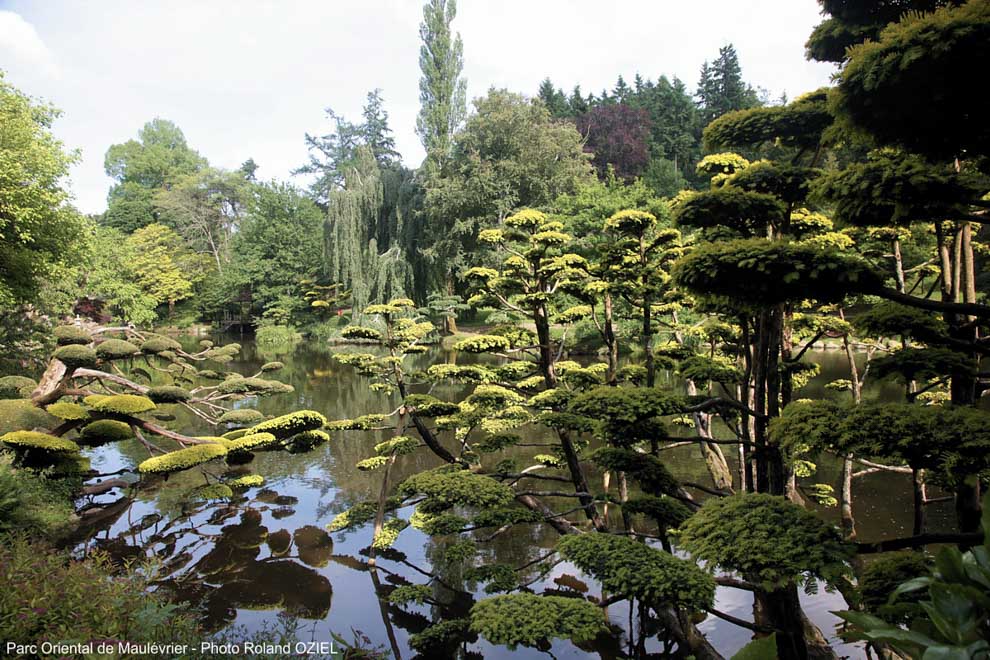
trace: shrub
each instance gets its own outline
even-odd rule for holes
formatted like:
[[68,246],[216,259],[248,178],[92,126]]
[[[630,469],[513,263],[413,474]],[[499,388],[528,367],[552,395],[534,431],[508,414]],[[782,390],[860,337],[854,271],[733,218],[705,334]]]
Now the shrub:
[[180,387],[174,386],[157,386],[150,388],[147,392],[147,396],[153,403],[174,403],[187,401],[190,397],[190,393],[186,390]]
[[59,360],[71,369],[78,368],[86,368],[95,367],[97,360],[97,354],[95,350],[89,346],[78,344],[71,344],[60,347],[54,351],[53,357]]
[[72,325],[63,325],[54,328],[53,333],[59,345],[82,344],[89,344],[92,340],[90,333],[80,327]]
[[210,443],[199,445],[167,453],[163,455],[150,458],[139,464],[138,469],[140,473],[153,473],[166,474],[187,469],[195,466],[225,456],[229,450],[223,445]]
[[134,436],[133,432],[128,424],[117,420],[104,419],[95,421],[83,427],[78,438],[78,442],[86,446],[97,446],[117,441],[125,440]]
[[25,398],[25,392],[30,393],[37,385],[36,381],[27,377],[15,375],[0,377],[0,399],[14,399]]
[[98,344],[95,350],[98,357],[103,360],[112,360],[130,357],[140,352],[139,347],[130,342],[120,339],[108,339]]
[[103,398],[93,405],[94,409],[102,413],[118,415],[134,415],[156,409],[156,406],[152,400],[147,397],[137,395],[121,394],[119,395],[114,395]]

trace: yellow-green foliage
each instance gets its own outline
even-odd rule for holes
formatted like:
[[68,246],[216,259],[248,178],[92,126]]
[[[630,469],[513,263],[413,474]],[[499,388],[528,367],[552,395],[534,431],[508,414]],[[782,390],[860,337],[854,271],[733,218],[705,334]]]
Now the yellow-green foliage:
[[607,631],[607,621],[602,609],[586,600],[559,596],[541,596],[525,593],[498,596],[481,600],[472,607],[470,615],[470,628],[494,644],[505,645],[512,649],[519,645],[538,647],[555,638],[569,639],[577,643],[586,642]]
[[224,433],[221,437],[230,440],[234,440],[244,436],[253,431],[249,428],[241,428]]
[[258,451],[270,448],[278,445],[279,441],[273,434],[265,432],[254,432],[236,439],[227,441],[227,446],[230,451]]
[[62,325],[54,328],[53,333],[59,345],[82,344],[88,344],[92,342],[92,337],[89,332],[80,327],[72,325]]
[[95,350],[89,346],[78,344],[69,344],[58,348],[53,352],[53,357],[59,360],[71,369],[76,368],[87,368],[95,366],[97,361],[97,355]]
[[322,430],[309,430],[296,435],[283,442],[288,450],[292,453],[299,453],[304,452],[329,441],[330,435],[326,432]]
[[122,415],[135,415],[152,410],[156,409],[155,403],[149,398],[144,396],[125,394],[107,396],[93,405],[94,409],[105,414]]
[[373,471],[385,466],[388,461],[387,456],[378,455],[369,457],[359,461],[354,466],[361,471]]
[[609,217],[605,222],[605,229],[614,230],[624,234],[639,235],[657,224],[657,218],[653,214],[646,212],[635,210],[622,210]]
[[245,489],[254,487],[258,487],[264,484],[265,480],[263,476],[255,474],[249,474],[226,481],[226,483],[229,487],[239,489]]
[[178,342],[170,338],[159,335],[150,335],[141,345],[140,350],[147,354],[158,354],[164,351],[181,351],[182,347]]
[[19,450],[39,450],[52,453],[74,453],[79,451],[79,446],[73,441],[60,437],[53,436],[46,433],[24,430],[9,432],[0,437],[0,441],[12,448]]
[[45,408],[48,413],[60,419],[69,421],[84,420],[89,418],[89,413],[84,407],[78,404],[70,402],[58,402],[49,405]]
[[332,521],[327,525],[328,531],[338,531],[346,529],[351,529],[362,525],[374,519],[377,511],[377,504],[374,502],[362,502],[336,515]]
[[210,443],[195,446],[171,452],[163,455],[150,458],[142,462],[138,467],[139,472],[147,474],[148,473],[167,474],[187,469],[216,459],[225,456],[228,452],[227,448],[219,444]]
[[140,352],[140,349],[134,344],[128,341],[120,339],[107,339],[96,346],[96,353],[99,358],[103,360],[112,360],[130,357]]
[[448,465],[414,474],[399,485],[398,494],[407,498],[420,493],[427,496],[437,511],[459,505],[480,507],[484,508],[498,506],[503,506],[513,500],[514,492],[511,488],[489,477],[473,473],[467,470],[453,469]]
[[285,439],[297,434],[307,431],[320,429],[327,423],[327,419],[320,413],[310,410],[304,410],[291,413],[262,422],[251,429],[255,433],[267,432],[279,439]]
[[133,437],[133,432],[129,425],[123,422],[116,420],[105,419],[94,421],[86,425],[80,432],[79,442],[87,446],[96,446],[112,442],[129,439]]
[[265,363],[261,366],[260,371],[265,372],[271,372],[280,370],[284,368],[284,363],[277,361],[273,361]]
[[15,375],[0,377],[0,399],[13,399],[26,398],[25,393],[29,396],[31,390],[37,387],[37,383],[32,379],[27,377]]
[[406,397],[405,401],[405,405],[414,409],[416,415],[424,417],[433,417],[454,414],[460,410],[458,403],[447,402],[426,394],[413,394]]
[[381,550],[389,548],[394,544],[402,530],[409,526],[409,521],[399,518],[392,518],[384,522],[381,530],[373,539],[372,546],[376,549]]
[[174,403],[188,401],[190,397],[190,393],[183,388],[175,386],[158,386],[150,388],[147,392],[147,396],[153,403]]
[[476,335],[460,340],[453,345],[454,350],[472,353],[479,353],[495,351],[502,351],[510,349],[512,343],[508,338],[494,335]]
[[218,385],[217,391],[224,394],[265,394],[288,393],[295,391],[292,386],[279,381],[260,379],[262,378],[247,377],[249,378],[231,378],[224,381]]
[[622,504],[623,510],[629,514],[641,514],[654,520],[663,527],[672,528],[678,527],[691,516],[692,512],[688,507],[670,496],[663,496],[659,497],[647,495],[633,498]]
[[236,424],[241,425],[249,425],[257,423],[264,420],[264,414],[255,409],[245,408],[226,411],[219,419],[220,423]]
[[57,538],[71,527],[74,511],[71,498],[71,490],[77,482],[73,479],[56,480],[30,469],[13,467],[14,456],[0,454],[0,534],[7,532],[23,532],[35,537]]
[[376,329],[372,328],[357,326],[347,326],[341,332],[341,336],[348,339],[361,339],[375,341],[382,341],[382,333]]
[[415,439],[405,436],[399,436],[378,444],[373,448],[378,456],[402,455],[411,453],[417,449],[421,443]]
[[111,395],[97,394],[93,394],[83,397],[83,403],[88,406],[94,407],[100,402],[109,397]]
[[712,577],[693,562],[656,549],[624,536],[605,534],[566,535],[557,542],[557,550],[580,569],[596,578],[607,592],[641,600],[648,604],[670,604],[702,612],[713,605],[715,592],[715,583]]

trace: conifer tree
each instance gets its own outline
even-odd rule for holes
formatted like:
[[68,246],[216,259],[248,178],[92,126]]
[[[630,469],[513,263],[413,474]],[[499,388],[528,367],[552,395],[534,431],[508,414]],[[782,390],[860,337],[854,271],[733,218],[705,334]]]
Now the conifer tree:
[[462,78],[463,62],[463,47],[460,35],[451,33],[451,24],[456,15],[456,0],[428,0],[423,9],[423,21],[420,26],[421,45],[419,63],[422,74],[420,81],[420,108],[416,128],[427,154],[427,164],[444,173],[454,145],[454,134],[464,120],[466,113],[466,80]]

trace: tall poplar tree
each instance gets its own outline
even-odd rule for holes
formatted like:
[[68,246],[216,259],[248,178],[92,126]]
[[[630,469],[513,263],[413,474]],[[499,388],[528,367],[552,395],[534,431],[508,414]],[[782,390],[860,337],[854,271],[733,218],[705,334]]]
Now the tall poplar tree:
[[422,41],[420,52],[420,66],[422,73],[420,81],[420,96],[421,108],[417,120],[416,130],[427,152],[427,165],[442,171],[450,155],[453,145],[453,136],[466,114],[466,80],[461,77],[463,66],[463,46],[459,35],[452,35],[450,25],[456,14],[456,0],[429,0],[424,6],[420,34]]

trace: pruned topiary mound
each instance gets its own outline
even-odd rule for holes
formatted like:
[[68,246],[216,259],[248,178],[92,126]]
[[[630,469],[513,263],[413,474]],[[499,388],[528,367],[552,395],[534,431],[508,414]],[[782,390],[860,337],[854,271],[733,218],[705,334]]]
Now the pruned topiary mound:
[[521,644],[527,646],[536,647],[554,638],[568,639],[578,643],[592,640],[599,634],[607,631],[607,620],[601,608],[583,599],[558,596],[542,596],[525,593],[498,596],[481,600],[472,607],[470,615],[470,628],[494,644],[505,645],[512,649]]
[[328,421],[323,415],[315,411],[303,410],[284,415],[262,422],[251,429],[253,433],[260,433],[264,432],[271,433],[278,439],[285,439],[305,431],[321,429]]
[[89,332],[80,327],[73,325],[62,325],[54,328],[53,333],[57,343],[61,346],[76,344],[88,344],[92,342],[92,337]]
[[34,431],[21,430],[9,432],[0,437],[0,441],[12,448],[19,450],[38,450],[51,453],[75,453],[80,450],[79,446],[74,442],[68,439]]
[[599,580],[607,592],[641,600],[648,604],[670,604],[702,612],[713,605],[715,592],[715,583],[713,577],[692,562],[656,549],[624,536],[596,533],[565,536],[558,541],[557,550],[580,569]]
[[783,497],[764,494],[749,493],[710,499],[681,526],[678,544],[695,557],[727,570],[737,571],[747,579],[771,590],[801,580],[807,572],[830,583],[834,583],[848,572],[846,563],[853,553],[853,547],[843,541],[837,528]]
[[221,415],[218,421],[222,423],[242,425],[248,425],[255,424],[264,420],[265,415],[258,410],[247,408],[230,410]]
[[213,443],[207,443],[171,452],[163,455],[150,458],[142,462],[138,467],[139,472],[144,473],[167,474],[187,469],[225,456],[228,452],[225,446]]
[[492,478],[469,471],[448,466],[444,466],[413,475],[401,483],[398,489],[399,496],[408,497],[418,494],[425,494],[431,503],[431,508],[435,511],[456,506],[471,506],[486,508],[506,505],[514,499],[514,492],[512,488]]
[[188,401],[190,397],[190,393],[183,388],[176,386],[156,386],[149,389],[146,394],[149,399],[155,403],[176,403]]
[[308,430],[291,437],[285,444],[287,449],[290,453],[303,453],[329,441],[331,436],[326,432],[321,430]]
[[45,408],[48,413],[63,420],[69,421],[84,420],[89,418],[89,414],[86,408],[78,404],[70,402],[58,402],[49,405]]
[[125,394],[109,396],[97,402],[93,405],[94,409],[105,414],[124,415],[134,415],[156,409],[155,403],[149,398],[144,396]]
[[265,480],[261,475],[253,474],[249,474],[229,480],[225,482],[229,487],[237,489],[245,489],[255,487],[259,487],[264,484]]
[[215,483],[200,486],[190,491],[189,495],[190,499],[204,501],[223,499],[229,499],[235,494],[229,485],[221,483]]
[[172,339],[158,335],[151,335],[141,345],[140,349],[143,353],[150,354],[158,354],[164,351],[181,351],[182,347],[178,342]]
[[279,441],[273,434],[266,432],[252,432],[252,433],[233,440],[224,439],[229,451],[258,451],[274,447],[278,445]]
[[264,394],[287,393],[294,391],[294,389],[291,385],[277,381],[251,377],[243,377],[239,378],[229,378],[218,385],[217,390],[224,394]]
[[30,396],[30,392],[37,387],[37,383],[32,379],[27,377],[15,375],[0,377],[0,399],[13,399],[26,398]]
[[234,440],[244,436],[254,431],[249,428],[239,428],[241,429],[236,429],[223,434],[222,433],[222,438],[230,440]]
[[86,446],[98,446],[112,442],[130,439],[135,436],[129,424],[116,420],[104,419],[91,422],[80,430],[79,442]]
[[108,339],[98,344],[95,350],[99,358],[103,360],[112,360],[130,357],[140,352],[139,348],[134,344],[128,341],[120,339]]
[[95,367],[97,362],[97,354],[95,350],[87,345],[77,344],[69,344],[58,348],[53,352],[53,357],[61,361],[69,368],[88,368]]
[[283,369],[285,365],[279,361],[274,361],[263,364],[260,370],[267,373],[268,372],[277,371]]

